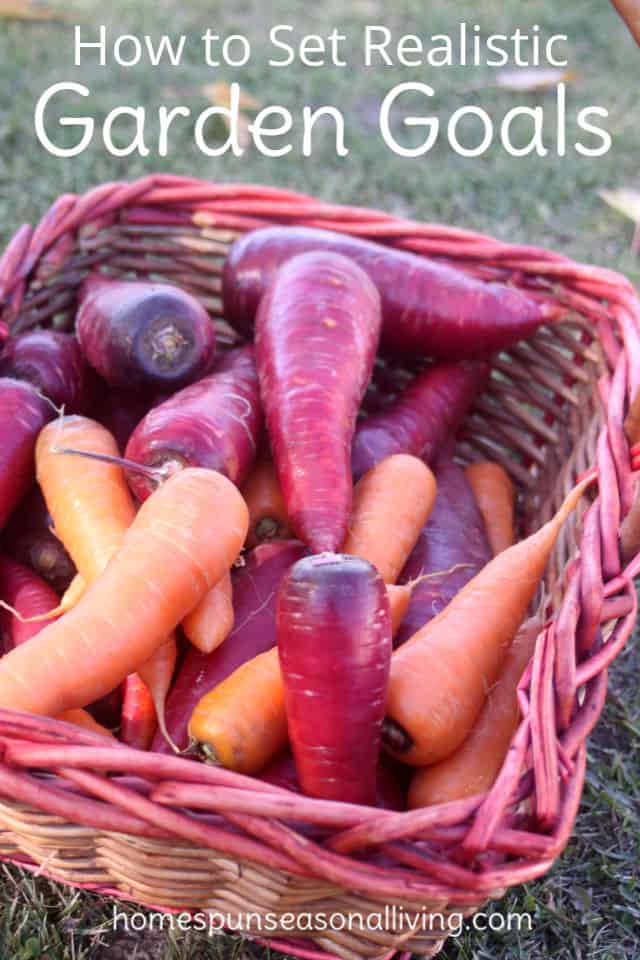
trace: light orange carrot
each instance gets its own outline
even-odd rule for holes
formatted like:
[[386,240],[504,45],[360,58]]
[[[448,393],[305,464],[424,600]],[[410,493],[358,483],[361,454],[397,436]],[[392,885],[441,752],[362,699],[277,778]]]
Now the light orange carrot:
[[488,541],[494,556],[514,543],[515,488],[507,472],[500,464],[490,461],[480,461],[473,463],[466,468],[466,475],[483,519]]
[[286,539],[292,537],[292,532],[275,466],[271,460],[263,459],[256,464],[241,491],[248,506],[250,519],[247,546],[251,548],[267,540],[276,539]]
[[284,703],[284,688],[276,646],[243,664],[224,680],[201,698],[194,709],[189,726],[189,733],[207,759],[239,772],[250,774],[258,773],[287,742],[287,724]]
[[195,647],[204,653],[210,653],[223,642],[232,630],[234,622],[234,616],[231,578],[228,571],[219,582],[205,597],[198,606],[186,616],[182,623],[182,627],[186,636]]
[[418,768],[412,778],[408,798],[409,807],[414,808],[461,799],[488,790],[492,785],[501,767],[519,720],[519,711],[517,699],[517,686],[528,663],[533,655],[536,641],[542,625],[538,618],[531,618],[524,623],[509,647],[497,681],[490,691],[473,729],[458,750],[445,759],[431,766]]
[[13,650],[0,661],[0,706],[55,716],[68,709],[80,707],[108,693],[149,658],[184,617],[233,564],[246,538],[249,511],[236,487],[223,476],[211,470],[188,468],[170,478],[143,504],[107,568],[65,617],[46,626],[31,642]]
[[177,657],[177,647],[175,634],[171,633],[169,637],[162,645],[157,648],[149,659],[139,666],[137,674],[149,692],[153,703],[158,725],[165,736],[170,740],[166,731],[165,718],[165,704],[175,669]]
[[414,581],[404,585],[388,584],[386,588],[389,599],[390,607],[392,637],[399,627],[407,611],[413,589]]
[[118,456],[118,446],[107,429],[90,418],[71,416],[58,418],[41,431],[36,446],[36,460],[37,478],[59,537],[86,583],[91,584],[102,571],[120,545],[124,533],[133,521],[136,511],[122,468],[114,464],[56,452],[60,448],[73,448],[93,453]]
[[466,584],[437,617],[430,621],[393,654],[392,659],[383,742],[389,751],[403,762],[418,766],[434,763],[452,754],[469,734],[481,710],[488,690],[495,681],[510,643],[524,617],[538,587],[559,531],[591,480],[587,479],[572,490],[554,517],[535,533],[497,555],[471,580]]
[[361,477],[354,488],[352,513],[347,537],[341,552],[358,556],[372,563],[378,570],[386,583],[395,583],[429,516],[436,497],[436,482],[431,470],[418,458],[403,454],[396,454],[383,459]]

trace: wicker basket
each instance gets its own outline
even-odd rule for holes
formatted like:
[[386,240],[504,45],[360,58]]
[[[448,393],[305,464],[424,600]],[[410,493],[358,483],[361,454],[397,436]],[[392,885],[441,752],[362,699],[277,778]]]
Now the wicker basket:
[[[565,526],[549,567],[545,588],[550,615],[521,686],[522,720],[498,779],[487,794],[405,814],[318,801],[187,759],[147,754],[118,745],[98,747],[93,735],[51,720],[0,710],[0,855],[69,883],[170,910],[249,912],[283,919],[271,943],[304,956],[378,957],[400,949],[428,956],[437,953],[447,932],[443,917],[470,913],[511,886],[545,874],[567,843],[578,810],[585,773],[585,741],[604,706],[608,667],[629,636],[636,616],[635,561],[622,571],[617,535],[632,498],[632,465],[622,420],[640,385],[640,304],[629,281],[611,271],[580,265],[547,250],[507,244],[463,230],[396,219],[380,212],[326,204],[285,190],[233,184],[221,185],[163,175],[134,182],[106,184],[82,196],[60,196],[35,230],[23,225],[0,260],[0,318],[15,332],[46,323],[65,329],[73,324],[77,288],[88,269],[103,264],[114,272],[172,280],[198,295],[216,319],[222,340],[234,341],[220,314],[220,275],[227,246],[239,233],[269,223],[296,223],[342,231],[453,263],[479,278],[508,281],[560,306],[558,321],[498,358],[489,387],[468,419],[457,449],[462,461],[489,456],[505,464],[518,486],[520,522],[523,532],[548,519],[578,476],[596,464],[599,471],[598,493]],[[166,780],[181,783],[184,807],[171,810],[171,833],[158,829],[153,789]],[[290,915],[356,914],[350,929],[292,933]],[[402,922],[403,910],[434,915],[414,932]],[[78,792],[92,800],[80,824],[74,805]],[[366,917],[386,915],[386,928]]]

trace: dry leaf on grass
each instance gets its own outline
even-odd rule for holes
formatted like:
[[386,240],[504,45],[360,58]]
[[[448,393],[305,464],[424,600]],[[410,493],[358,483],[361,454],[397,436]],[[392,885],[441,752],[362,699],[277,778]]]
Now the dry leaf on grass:
[[[238,142],[243,149],[247,147],[251,140],[249,129],[249,119],[244,111],[255,112],[261,109],[262,105],[258,100],[240,87],[238,100],[239,108],[237,128]],[[229,108],[231,104],[231,88],[229,84],[223,81],[203,85],[199,90],[214,106]],[[228,117],[224,116],[222,118],[228,128],[229,126]]]
[[[215,106],[229,107],[231,100],[231,88],[229,84],[222,81],[204,85],[200,88],[200,92]],[[263,106],[260,102],[240,87],[239,92],[239,104],[240,110],[255,111],[259,110]]]
[[61,9],[28,0],[0,0],[0,17],[12,19],[39,21],[63,20],[68,19],[68,13]]
[[611,207],[634,222],[636,226],[632,243],[632,249],[634,253],[640,253],[640,191],[629,188],[620,188],[613,190],[603,190],[599,191],[600,198]]
[[599,191],[599,196],[610,206],[625,216],[637,223],[640,223],[640,191],[629,188],[622,188],[613,190],[603,190]]
[[566,83],[573,83],[581,77],[577,72],[565,69],[519,69],[515,70],[501,70],[496,76],[496,85],[504,89],[521,92],[533,91],[552,87],[561,82]]

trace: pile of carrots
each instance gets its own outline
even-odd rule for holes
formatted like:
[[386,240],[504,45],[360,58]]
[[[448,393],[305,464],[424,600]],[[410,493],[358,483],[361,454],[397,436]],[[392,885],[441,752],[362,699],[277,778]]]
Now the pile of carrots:
[[75,333],[36,330],[7,339],[0,354],[0,706],[67,720],[144,750],[180,753],[326,799],[404,809],[452,800],[488,789],[497,775],[518,722],[517,688],[543,624],[529,612],[559,530],[586,487],[578,484],[552,520],[524,540],[515,541],[515,492],[507,472],[496,462],[459,465],[453,455],[457,431],[490,376],[492,356],[554,318],[548,305],[512,287],[479,282],[446,265],[322,230],[280,227],[255,231],[236,241],[226,261],[223,288],[225,318],[247,342],[221,352],[213,323],[196,298],[174,286],[91,273],[79,290]]

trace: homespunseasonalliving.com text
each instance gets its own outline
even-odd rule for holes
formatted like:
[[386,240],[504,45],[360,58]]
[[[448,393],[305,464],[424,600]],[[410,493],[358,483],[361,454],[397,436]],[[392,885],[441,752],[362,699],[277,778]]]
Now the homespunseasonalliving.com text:
[[[505,34],[483,34],[477,24],[461,22],[452,33],[421,37],[412,33],[394,34],[387,26],[372,24],[348,39],[336,26],[325,34],[303,34],[290,24],[273,25],[259,43],[244,34],[218,35],[209,27],[200,35],[159,36],[110,33],[103,24],[95,29],[74,25],[72,42],[73,66],[118,70],[125,78],[138,67],[180,68],[187,51],[196,48],[202,64],[229,83],[228,104],[211,106],[198,112],[185,105],[158,105],[151,124],[150,107],[128,103],[115,107],[99,122],[91,112],[92,90],[80,80],[54,82],[40,95],[34,110],[34,127],[39,144],[56,157],[75,157],[96,143],[113,156],[169,156],[173,148],[180,149],[188,132],[199,151],[213,159],[229,152],[240,158],[246,150],[240,125],[241,87],[232,77],[254,58],[264,58],[267,69],[280,72],[295,64],[309,70],[361,68],[378,71],[401,67],[408,79],[394,85],[380,99],[377,125],[383,146],[402,158],[422,157],[443,141],[460,157],[479,157],[496,147],[515,157],[578,154],[587,157],[601,157],[611,149],[612,138],[606,127],[608,110],[600,105],[572,108],[567,84],[561,79],[554,86],[555,96],[546,91],[544,102],[516,105],[500,116],[494,116],[478,103],[465,104],[446,116],[439,116],[431,107],[437,90],[423,79],[425,73],[448,68],[526,68],[556,70],[560,78],[569,67],[567,34],[544,35],[538,25]],[[316,107],[301,103],[294,111],[276,103],[259,108],[246,130],[255,149],[267,157],[282,157],[294,151],[310,158],[318,138],[329,138],[339,158],[349,155],[349,120],[337,106],[328,103]],[[224,120],[226,135],[222,140],[214,125]],[[549,110],[555,110],[555,123],[550,125],[544,120]],[[518,142],[514,142],[514,127],[519,127]]]

